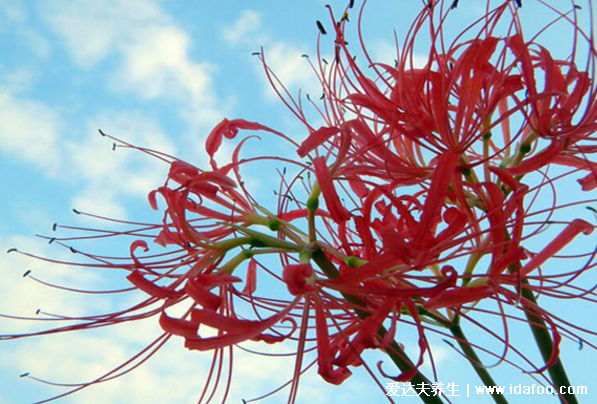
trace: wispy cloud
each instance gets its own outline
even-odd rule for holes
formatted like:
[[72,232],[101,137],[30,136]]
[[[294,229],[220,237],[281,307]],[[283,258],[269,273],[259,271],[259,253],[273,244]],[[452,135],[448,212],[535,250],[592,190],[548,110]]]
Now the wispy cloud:
[[83,142],[69,142],[68,146],[70,162],[68,175],[76,177],[83,186],[73,199],[73,204],[77,209],[120,218],[127,217],[122,198],[130,195],[143,202],[149,190],[161,185],[167,169],[166,165],[158,160],[139,151],[122,149],[112,150],[111,143],[97,133],[98,128],[138,146],[155,149],[168,154],[176,154],[174,145],[165,135],[157,122],[142,112],[104,112],[91,118],[87,124],[86,132],[90,134]]
[[[301,56],[307,52],[305,46],[287,41],[275,38],[268,34],[267,27],[263,25],[261,14],[255,11],[245,10],[231,24],[222,30],[222,35],[226,41],[235,46],[249,47],[253,51],[260,46],[263,46],[268,65],[284,86],[291,94],[296,95],[300,89],[304,93],[317,94],[321,91],[316,77],[307,61]],[[261,65],[256,64],[256,71],[264,85],[264,93],[267,99],[273,100],[277,97],[270,84],[266,79]]]
[[262,27],[262,17],[260,13],[250,10],[244,10],[239,16],[231,25],[225,27],[222,31],[224,39],[229,43],[234,44],[243,44],[254,45],[259,42],[263,38]]
[[184,119],[212,122],[215,115],[220,115],[212,78],[216,67],[210,63],[193,59],[190,54],[193,45],[190,35],[173,20],[160,6],[159,2],[148,0],[131,1],[121,0],[111,0],[103,2],[90,2],[82,0],[74,0],[69,2],[57,1],[44,3],[43,15],[52,29],[61,40],[74,63],[84,69],[107,68],[107,81],[113,91],[131,93],[143,100],[176,101]]
[[18,159],[34,166],[45,170],[49,173],[56,173],[60,166],[62,154],[58,145],[59,133],[61,127],[58,115],[55,111],[42,103],[13,96],[10,92],[0,90],[0,149]]

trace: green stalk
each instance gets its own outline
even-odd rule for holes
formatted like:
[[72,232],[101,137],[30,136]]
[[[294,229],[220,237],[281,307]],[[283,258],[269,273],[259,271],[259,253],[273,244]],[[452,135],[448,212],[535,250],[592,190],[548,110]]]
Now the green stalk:
[[[402,372],[407,372],[412,370],[415,366],[406,353],[394,340],[391,345],[391,349],[385,351],[390,358]],[[339,272],[332,262],[327,258],[322,250],[318,250],[313,252],[311,256],[313,260],[325,274],[328,278],[333,279],[339,276]],[[431,382],[423,375],[418,370],[410,382],[415,386],[430,386]],[[418,395],[425,404],[442,404],[443,402],[439,396],[427,396],[425,390]],[[365,303],[358,297],[348,294],[342,293],[342,296],[349,302],[356,306],[365,307]],[[362,320],[370,316],[369,312],[355,308],[355,312]],[[382,326],[378,331],[379,338],[382,338],[389,332]]]
[[[532,331],[533,335],[544,361],[547,363],[551,356],[554,348],[552,339],[546,323],[536,310],[532,308],[526,307],[524,311]],[[571,383],[563,364],[559,356],[555,363],[547,369],[551,379],[559,393],[563,386],[567,392]],[[529,284],[527,279],[522,279],[522,297],[534,305],[538,306],[537,302]],[[558,397],[563,404],[579,404],[574,394],[566,394],[565,399],[563,395],[559,394]]]
[[[449,329],[478,375],[485,385],[489,387],[498,387],[492,377],[484,366],[459,325],[448,326]],[[490,395],[497,404],[508,404],[508,402],[503,394],[495,393]]]

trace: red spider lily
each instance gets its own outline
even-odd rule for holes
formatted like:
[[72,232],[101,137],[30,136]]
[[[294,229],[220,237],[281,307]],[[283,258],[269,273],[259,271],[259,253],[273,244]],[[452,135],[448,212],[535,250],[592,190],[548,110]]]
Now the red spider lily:
[[[83,318],[67,318],[76,324],[31,334],[4,336],[8,339],[98,327],[154,316],[165,333],[155,343],[179,336],[188,350],[215,351],[213,367],[200,400],[213,396],[219,380],[213,369],[221,366],[225,353],[249,340],[267,343],[296,343],[296,357],[289,402],[295,402],[300,375],[316,363],[319,375],[330,384],[343,384],[351,375],[351,368],[363,366],[380,386],[380,376],[400,381],[430,382],[419,370],[427,354],[433,359],[430,339],[439,334],[456,340],[486,382],[488,371],[469,355],[472,348],[486,352],[486,357],[509,363],[547,383],[551,383],[542,371],[559,371],[559,341],[597,335],[539,307],[535,296],[593,301],[595,293],[574,281],[594,267],[595,248],[591,245],[581,252],[568,248],[593,230],[592,223],[565,215],[587,200],[558,204],[554,189],[581,170],[592,172],[580,181],[586,191],[594,187],[591,129],[595,127],[594,76],[576,65],[576,58],[559,62],[535,38],[525,43],[516,5],[508,1],[493,8],[488,1],[486,14],[448,41],[448,21],[454,10],[438,0],[423,8],[407,34],[395,68],[367,59],[365,68],[355,61],[346,42],[348,18],[336,19],[330,8],[334,30],[334,62],[315,69],[325,94],[320,111],[325,124],[317,129],[308,123],[299,101],[283,99],[307,127],[302,144],[261,123],[224,119],[207,137],[206,148],[212,170],[204,171],[180,160],[162,157],[170,166],[165,184],[149,194],[150,207],[159,210],[158,193],[166,204],[161,225],[132,224],[133,229],[108,235],[133,236],[126,259],[77,252],[91,261],[79,265],[124,270],[131,289],[142,292],[145,301],[125,311]],[[277,208],[270,212],[246,191],[241,175],[243,164],[272,159],[292,165],[291,174],[282,174]],[[242,160],[240,152],[248,137],[239,141],[230,162],[215,161],[221,143],[248,132],[268,133],[288,142],[307,163],[274,155]],[[517,346],[509,331],[511,322],[528,321],[536,334],[552,336],[542,364],[533,363]],[[370,368],[362,355],[366,349],[383,351],[401,370],[394,375]],[[469,342],[461,332],[461,323],[478,330],[504,346],[502,354]],[[401,326],[413,327],[417,334],[418,358],[412,361],[396,341],[402,339]],[[418,36],[430,35],[426,66],[419,68],[412,66]],[[590,61],[596,58],[591,35],[585,34],[565,12],[556,16],[570,23],[579,38],[587,40]],[[477,319],[484,314],[493,314],[500,330]],[[109,379],[120,372],[120,367],[77,389]],[[260,259],[267,254],[279,257],[280,265],[272,267]],[[148,238],[166,251],[149,255]],[[312,350],[318,356],[307,366],[302,363]],[[183,315],[172,316],[174,306],[184,306]],[[270,278],[268,288],[257,286],[263,277]],[[277,82],[261,54],[269,79]],[[545,73],[543,88],[538,83],[539,70]],[[550,172],[552,164],[567,171]],[[553,203],[543,201],[552,190]],[[216,335],[201,335],[206,327]],[[222,397],[227,399],[228,383]]]

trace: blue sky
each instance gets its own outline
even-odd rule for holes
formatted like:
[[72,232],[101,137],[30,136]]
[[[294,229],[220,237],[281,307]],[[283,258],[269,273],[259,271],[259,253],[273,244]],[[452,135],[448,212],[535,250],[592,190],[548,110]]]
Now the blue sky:
[[[328,21],[323,1],[286,2],[252,1],[195,2],[147,0],[110,0],[98,2],[80,0],[24,2],[0,0],[0,212],[0,249],[17,248],[58,258],[73,259],[69,254],[34,237],[34,233],[49,234],[54,223],[92,226],[90,220],[72,215],[71,208],[133,220],[159,220],[146,203],[146,193],[163,182],[168,167],[140,153],[128,150],[111,151],[111,143],[97,134],[98,128],[132,143],[171,153],[200,166],[208,163],[202,145],[211,128],[224,117],[259,121],[301,140],[307,133],[276,99],[253,52],[263,46],[272,68],[291,91],[303,90],[319,96],[319,90],[302,54],[315,55],[316,20]],[[58,382],[87,381],[125,360],[160,332],[154,320],[131,326],[22,341],[0,343],[0,404],[23,404],[46,398],[62,391],[17,378],[23,371]],[[12,254],[0,257],[0,313],[31,315],[39,308],[56,313],[86,313],[126,306],[134,297],[124,297],[117,301],[68,295],[40,286],[20,275],[30,268],[44,280],[96,289],[117,282],[119,274],[103,274],[35,261]],[[86,404],[193,403],[200,391],[209,357],[187,352],[178,341],[173,341],[146,365],[127,376],[65,399],[61,402]],[[237,374],[230,403],[267,392],[290,376],[288,361],[239,354],[235,368]],[[392,60],[393,27],[400,30],[419,3],[415,1],[399,7],[371,2],[364,27],[372,53],[385,61]],[[363,371],[338,389],[325,384],[312,371],[301,383],[299,402],[386,402]],[[477,384],[476,378],[457,353],[439,339],[433,342],[444,383]],[[575,384],[592,386],[587,371],[595,368],[596,354],[569,343],[563,347]],[[256,169],[248,173],[247,182],[254,192],[273,200],[272,190],[279,179]],[[501,384],[534,383],[515,372],[500,368]],[[454,23],[461,23],[479,13],[474,4],[462,5]],[[25,332],[33,325],[0,321],[2,333]],[[252,154],[280,146],[265,139],[250,146]],[[487,402],[479,398],[454,398],[454,403]],[[543,397],[525,397],[525,402],[545,402]],[[264,402],[286,402],[284,394]],[[343,2],[333,1],[338,10]],[[286,346],[271,348],[283,352]]]

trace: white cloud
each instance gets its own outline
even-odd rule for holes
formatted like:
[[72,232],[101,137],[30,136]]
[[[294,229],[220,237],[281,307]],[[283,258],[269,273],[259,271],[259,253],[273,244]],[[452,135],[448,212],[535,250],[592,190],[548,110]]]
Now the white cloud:
[[31,22],[27,7],[25,2],[17,2],[9,0],[0,0],[0,34],[5,33],[11,36],[23,41],[24,45],[30,49],[39,58],[44,58],[48,56],[50,51],[50,45],[48,39],[44,37],[41,33],[36,30],[37,26]]
[[[315,98],[319,97],[322,90],[317,78],[311,67],[308,63],[306,59],[301,56],[306,52],[299,47],[282,41],[279,41],[265,47],[265,58],[268,65],[285,88],[295,97],[299,89],[305,94],[309,94]],[[273,99],[277,97],[268,81],[264,80],[267,96]],[[264,70],[259,66],[262,76]]]
[[44,59],[48,57],[51,50],[51,46],[49,40],[44,36],[38,32],[30,28],[23,28],[19,30],[19,35],[23,38],[25,43],[33,52],[38,58]]
[[41,103],[13,97],[9,92],[0,90],[0,147],[5,152],[13,155],[17,158],[53,173],[57,170],[60,164],[61,152],[59,144],[60,128],[58,116],[53,110]]
[[24,67],[20,67],[11,71],[2,72],[0,82],[0,87],[3,88],[7,97],[20,93],[28,91],[32,88],[37,81],[39,75],[30,68]]
[[[319,97],[321,89],[316,77],[307,61],[301,56],[306,53],[304,47],[279,39],[275,39],[266,33],[263,26],[261,13],[253,11],[243,11],[236,20],[222,30],[223,39],[235,46],[249,47],[253,50],[263,45],[266,60],[268,65],[284,87],[295,97],[300,89],[303,94],[307,93],[315,97]],[[255,63],[257,74],[264,84],[264,94],[270,100],[276,100],[277,96],[263,72],[263,66],[259,63]]]
[[118,62],[117,67],[109,73],[109,81],[113,91],[124,91],[136,94],[144,100],[175,100],[181,104],[183,117],[198,119],[196,115],[202,110],[208,117],[210,112],[217,110],[215,94],[212,83],[212,77],[215,67],[207,62],[194,61],[189,54],[193,44],[189,34],[178,26],[159,6],[157,2],[149,0],[141,0],[133,2],[124,0],[113,0],[102,2],[90,2],[82,0],[74,0],[66,3],[61,1],[51,3],[48,11],[45,15],[52,28],[64,42],[71,57],[80,67],[91,68],[105,61],[114,59]]
[[[6,90],[0,90],[0,150],[43,171],[48,178],[66,178],[69,183],[78,184],[79,190],[73,197],[73,205],[78,209],[114,217],[124,218],[126,214],[121,197],[132,196],[144,201],[147,193],[164,182],[168,169],[167,165],[155,158],[136,150],[120,149],[112,152],[112,141],[99,135],[97,129],[102,128],[105,132],[119,136],[133,145],[150,148],[172,155],[176,154],[174,146],[153,118],[139,112],[104,112],[90,119],[82,141],[72,141],[62,134],[64,125],[61,121],[57,112],[43,103],[16,97]],[[20,71],[11,76],[5,86],[16,90],[25,85],[30,75],[28,71]]]
[[[385,41],[378,41],[373,44],[370,50],[374,61],[394,66],[395,62],[398,57],[398,55],[395,44]],[[420,53],[414,53],[412,62],[414,68],[424,68],[428,62],[428,56]],[[407,67],[410,67],[410,61],[407,61]]]
[[254,44],[264,37],[260,33],[262,22],[262,16],[257,12],[250,10],[245,10],[240,15],[236,21],[230,26],[223,28],[223,36],[226,41],[232,44],[243,44],[256,45]]
[[149,0],[140,0],[133,2],[118,0],[110,0],[102,2],[89,2],[81,0],[72,0],[67,2],[61,1],[52,1],[44,2],[42,11],[43,15],[60,38],[64,41],[71,56],[80,67],[91,67],[116,53],[123,52],[130,43],[139,41],[142,32],[137,31],[145,27],[162,26],[173,23],[163,13],[156,2]]
[[187,34],[172,26],[145,28],[141,38],[126,46],[125,56],[122,71],[117,74],[113,83],[117,88],[136,92],[146,99],[167,98],[193,102],[197,107],[201,105],[213,105],[215,100],[211,84],[211,74],[214,69],[209,63],[195,63],[190,60],[188,54],[190,39]]
[[106,112],[92,118],[88,124],[88,137],[82,142],[69,144],[70,167],[71,175],[76,177],[86,186],[73,198],[73,207],[85,211],[124,219],[126,213],[123,203],[119,200],[124,196],[133,196],[140,200],[146,200],[147,193],[165,182],[168,166],[155,158],[137,150],[121,149],[112,150],[112,142],[96,133],[99,127],[105,132],[120,138],[136,146],[150,148],[164,153],[175,154],[175,147],[162,132],[158,124],[149,117],[141,113],[128,113],[122,112],[112,113]]
[[9,0],[0,0],[0,17],[4,17],[10,21],[22,21],[25,17],[26,13],[23,4],[21,3]]
[[[101,310],[102,306],[88,296],[78,295],[54,289],[22,276],[26,271],[31,270],[31,275],[45,281],[70,287],[77,287],[93,289],[101,289],[102,280],[98,275],[90,271],[75,269],[66,265],[48,262],[23,256],[15,252],[9,254],[5,253],[10,247],[39,256],[51,257],[56,260],[81,260],[80,256],[62,250],[56,245],[50,246],[44,242],[29,236],[14,235],[7,237],[0,237],[0,270],[3,275],[0,284],[0,313],[7,314],[34,317],[36,310],[41,309],[48,312],[66,315],[81,315],[91,310]],[[10,321],[10,328],[7,320],[2,320],[2,333],[6,333],[10,329],[12,333],[30,331],[36,326],[32,322],[18,321]]]

